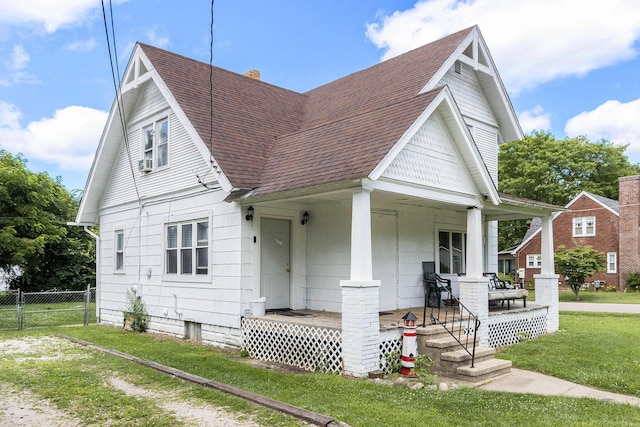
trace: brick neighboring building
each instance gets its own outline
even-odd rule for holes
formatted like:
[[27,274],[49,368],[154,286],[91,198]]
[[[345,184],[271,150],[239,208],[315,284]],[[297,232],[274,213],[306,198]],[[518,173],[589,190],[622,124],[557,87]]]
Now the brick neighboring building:
[[[619,177],[619,201],[614,200],[583,191],[566,205],[567,211],[556,214],[553,220],[553,232],[554,250],[563,245],[569,249],[576,244],[589,245],[606,255],[607,269],[587,278],[586,281],[591,282],[598,280],[606,282],[606,286],[614,286],[623,291],[626,286],[626,278],[632,273],[640,271],[640,176]],[[521,244],[514,248],[500,253],[501,263],[507,265],[515,261],[515,270],[524,271],[524,283],[533,282],[533,276],[540,273],[540,255],[541,223],[538,218],[534,218]]]

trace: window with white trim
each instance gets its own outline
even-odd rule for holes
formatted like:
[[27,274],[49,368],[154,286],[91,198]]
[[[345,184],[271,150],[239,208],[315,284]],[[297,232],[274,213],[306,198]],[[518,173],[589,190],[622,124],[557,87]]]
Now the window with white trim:
[[454,273],[452,274],[465,273],[466,245],[466,234],[461,232],[439,231],[439,272],[443,274]]
[[209,241],[208,224],[208,220],[197,220],[195,221],[185,222],[167,225],[166,230],[166,265],[165,272],[169,275],[204,275],[208,274],[208,246]]
[[541,261],[542,259],[541,254],[528,254],[527,257],[527,268],[541,268]]
[[595,225],[596,221],[594,216],[589,217],[579,217],[573,218],[573,237],[578,237],[595,236]]
[[163,167],[168,164],[168,119],[165,118],[143,128],[143,160],[152,160],[153,168],[155,169]]
[[124,272],[124,230],[116,230],[114,233],[114,272]]
[[617,271],[617,253],[613,252],[609,252],[608,254],[607,252],[607,273],[616,273]]

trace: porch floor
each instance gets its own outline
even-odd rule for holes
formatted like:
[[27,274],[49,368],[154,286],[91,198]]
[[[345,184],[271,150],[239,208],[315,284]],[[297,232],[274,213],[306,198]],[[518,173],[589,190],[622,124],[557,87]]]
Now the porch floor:
[[[341,313],[333,312],[310,310],[272,311],[267,310],[265,316],[246,316],[279,322],[313,326],[331,329],[341,330],[342,326],[342,320]],[[380,328],[381,331],[396,329],[402,327],[404,322],[402,318],[406,313],[410,311],[418,317],[417,324],[421,325],[423,321],[422,317],[423,307],[418,307],[381,311],[379,316]],[[512,303],[509,310],[506,305],[489,305],[489,317],[509,313],[525,312],[537,309],[543,306],[531,303],[527,303],[527,307],[523,307],[522,302]],[[440,309],[440,316],[443,320],[447,313],[450,319],[454,308],[446,306]],[[431,323],[429,318],[431,308],[427,308],[427,324]]]

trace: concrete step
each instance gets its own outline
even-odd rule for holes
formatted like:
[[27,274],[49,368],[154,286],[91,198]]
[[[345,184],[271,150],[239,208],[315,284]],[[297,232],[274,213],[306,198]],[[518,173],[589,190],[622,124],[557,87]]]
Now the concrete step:
[[461,366],[457,368],[455,377],[462,380],[474,383],[484,381],[488,379],[507,374],[511,371],[512,362],[508,360],[494,359],[490,359],[474,363],[474,369],[469,366]]
[[[463,349],[452,351],[444,353],[440,356],[442,361],[447,361],[455,363],[464,363],[470,361],[472,357],[467,351]],[[491,347],[477,346],[475,350],[475,360],[479,361],[491,358],[495,355],[496,350]]]

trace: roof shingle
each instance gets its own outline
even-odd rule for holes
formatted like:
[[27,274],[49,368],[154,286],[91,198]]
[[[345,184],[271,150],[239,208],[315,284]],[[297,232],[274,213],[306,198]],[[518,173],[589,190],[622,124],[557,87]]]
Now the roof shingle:
[[234,188],[255,189],[254,194],[266,194],[349,179],[364,178],[372,171],[420,114],[427,108],[441,89],[419,95],[420,91],[473,29],[472,27],[302,94],[285,89],[144,44],[139,45],[222,169]]

